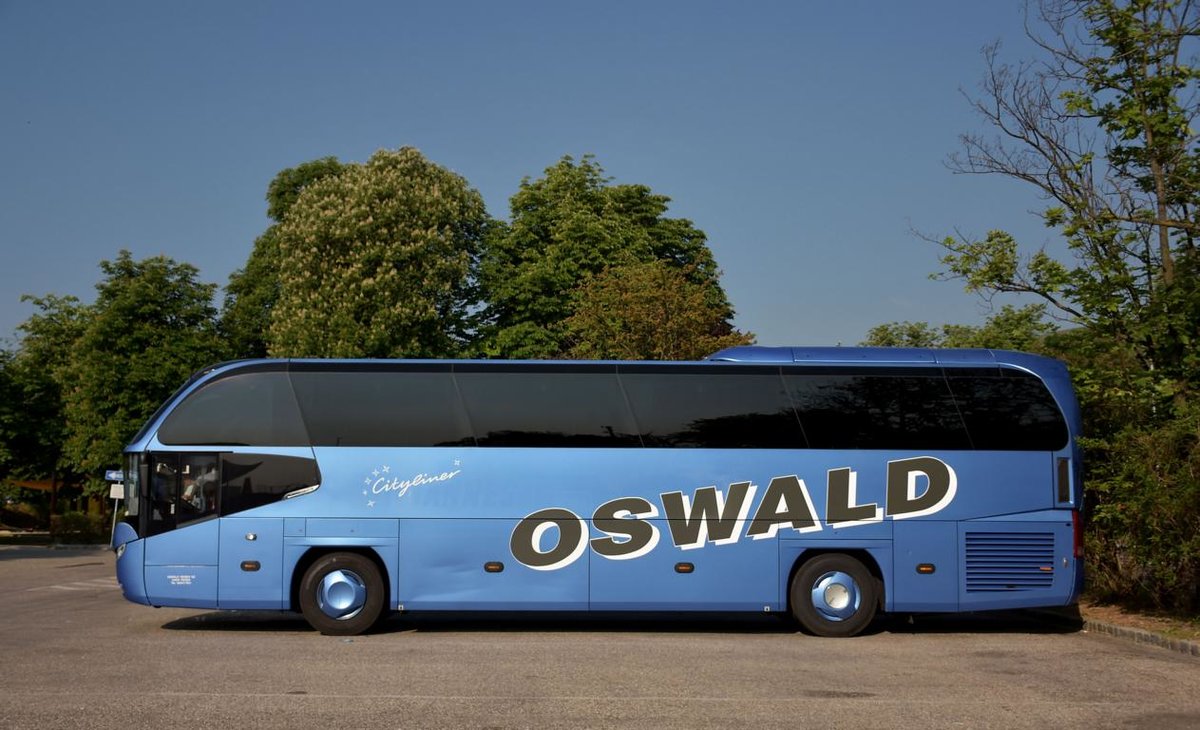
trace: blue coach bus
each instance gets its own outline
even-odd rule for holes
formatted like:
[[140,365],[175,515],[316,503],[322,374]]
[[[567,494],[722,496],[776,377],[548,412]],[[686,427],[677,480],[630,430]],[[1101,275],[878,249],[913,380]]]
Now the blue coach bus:
[[362,633],[391,611],[499,610],[698,611],[790,612],[806,631],[821,636],[851,636],[863,630],[878,612],[940,612],[1069,605],[1081,587],[1079,410],[1064,365],[1052,359],[1005,351],[745,347],[725,350],[702,362],[556,362],[363,360],[257,360],[222,364],[198,373],[156,412],[125,451],[126,517],[116,530],[117,572],[126,599],[140,604],[199,608],[297,610],[323,634]]

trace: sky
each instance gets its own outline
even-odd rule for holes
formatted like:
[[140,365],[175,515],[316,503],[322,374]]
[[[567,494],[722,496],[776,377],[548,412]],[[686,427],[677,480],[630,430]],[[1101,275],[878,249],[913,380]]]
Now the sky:
[[524,177],[535,178],[562,156],[592,154],[616,183],[643,183],[672,200],[668,216],[689,218],[706,233],[741,328],[766,345],[857,345],[876,324],[900,320],[979,324],[989,306],[956,282],[931,281],[941,249],[917,236],[1009,230],[1029,250],[1056,243],[1032,212],[1044,206],[1031,190],[1004,178],[955,175],[944,165],[962,133],[987,131],[966,100],[985,70],[980,48],[998,39],[1012,61],[1030,55],[1020,0],[877,2],[520,2],[47,2],[0,0],[0,343],[14,344],[18,326],[35,311],[22,295],[73,295],[90,302],[101,275],[98,264],[128,248],[137,259],[162,254],[197,266],[202,281],[224,285],[267,225],[265,190],[277,171],[320,157],[363,162],[376,150],[414,146],[479,189],[492,215],[508,218],[508,201]]

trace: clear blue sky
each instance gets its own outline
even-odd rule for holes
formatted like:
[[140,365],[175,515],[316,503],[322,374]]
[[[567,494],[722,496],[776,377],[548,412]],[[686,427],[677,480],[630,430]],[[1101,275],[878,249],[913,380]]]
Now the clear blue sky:
[[980,47],[999,38],[1012,58],[1026,53],[1020,0],[848,3],[559,2],[331,3],[261,2],[0,2],[0,338],[8,339],[33,310],[19,296],[53,293],[92,300],[100,262],[127,247],[139,258],[161,253],[198,266],[203,280],[222,284],[245,260],[266,223],[264,190],[277,171],[323,155],[364,162],[376,149],[411,146],[470,180],[495,215],[507,217],[509,198],[525,175],[535,177],[562,156],[592,153],[615,181],[646,184],[673,199],[670,215],[691,219],[708,234],[740,327],[757,333],[761,344],[855,344],[877,323],[896,320],[978,323],[986,311],[956,283],[929,282],[940,250],[911,236],[910,226],[932,234],[1005,228],[1033,247],[1054,239],[1029,213],[1041,204],[1014,181],[952,175],[942,164],[962,132],[983,129],[959,91],[974,89],[983,69]]

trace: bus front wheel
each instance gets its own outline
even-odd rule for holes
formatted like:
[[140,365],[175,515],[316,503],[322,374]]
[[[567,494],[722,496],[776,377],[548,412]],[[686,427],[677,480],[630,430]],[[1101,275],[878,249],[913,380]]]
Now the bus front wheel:
[[790,601],[792,614],[805,630],[813,635],[825,637],[852,637],[867,627],[875,615],[878,599],[876,579],[859,560],[845,554],[831,553],[817,556],[802,565],[793,578],[790,589]]
[[344,636],[360,634],[370,628],[381,615],[385,598],[383,581],[375,562],[357,553],[339,552],[325,555],[317,559],[306,571],[300,585],[299,600],[301,611],[307,621],[322,634]]

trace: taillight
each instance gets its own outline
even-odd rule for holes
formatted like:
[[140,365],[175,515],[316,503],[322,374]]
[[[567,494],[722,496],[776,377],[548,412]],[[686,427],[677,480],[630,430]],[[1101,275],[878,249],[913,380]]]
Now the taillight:
[[1073,542],[1073,551],[1075,559],[1084,557],[1083,524],[1079,510],[1072,510]]
[[1056,477],[1057,485],[1057,501],[1060,503],[1066,503],[1071,501],[1070,469],[1070,459],[1066,458],[1059,458],[1057,461],[1057,473]]

